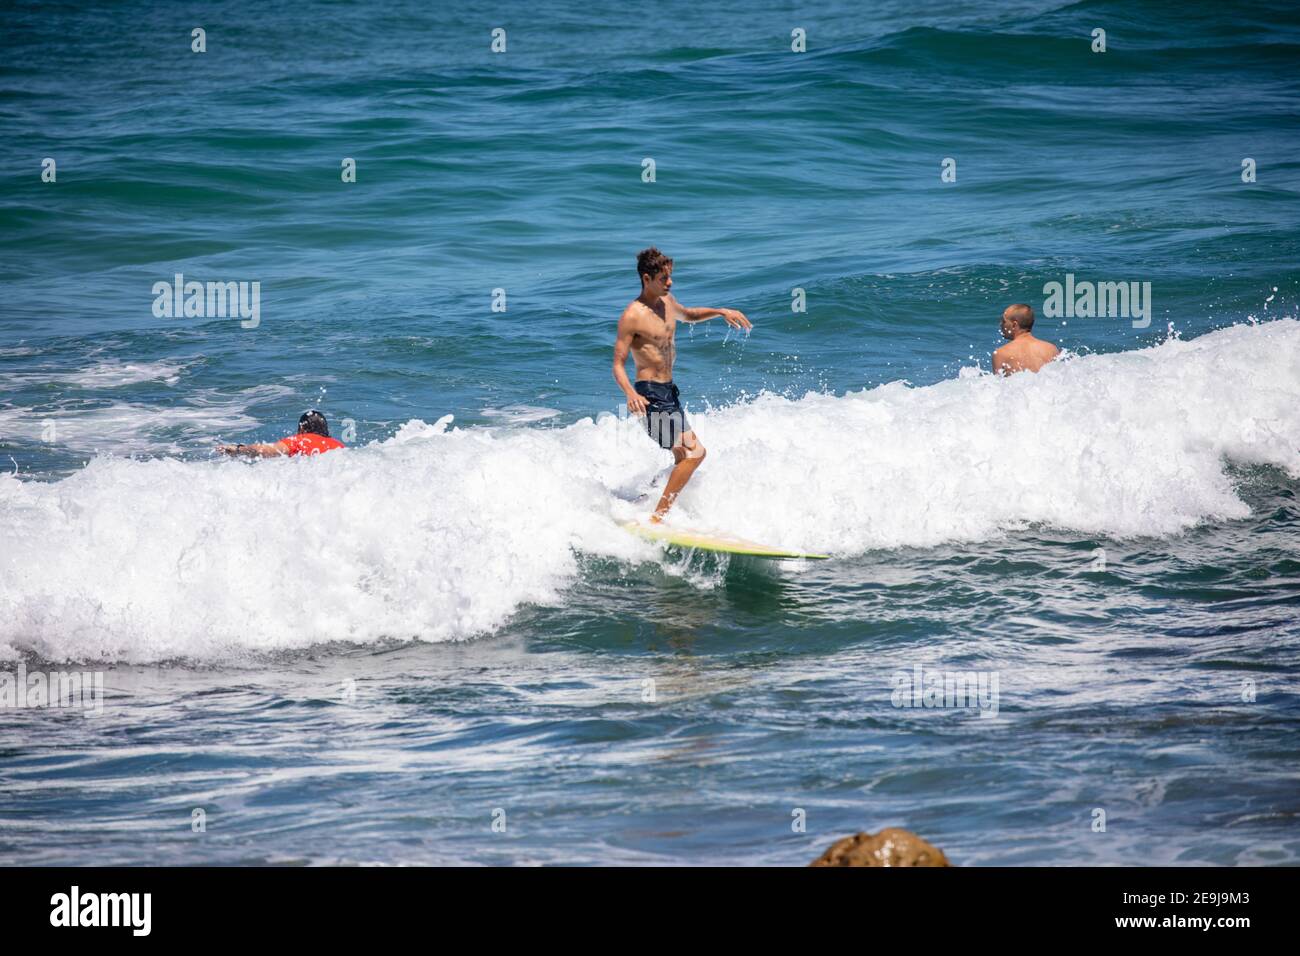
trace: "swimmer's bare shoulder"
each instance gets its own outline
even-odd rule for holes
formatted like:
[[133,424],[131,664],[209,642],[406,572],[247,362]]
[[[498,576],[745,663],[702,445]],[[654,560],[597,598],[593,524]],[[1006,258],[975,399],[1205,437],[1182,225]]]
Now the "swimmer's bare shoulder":
[[995,349],[992,356],[992,366],[994,374],[1005,376],[1019,370],[1011,352],[1012,342]]
[[1040,339],[1036,339],[1028,345],[1021,360],[1022,364],[1025,369],[1037,372],[1044,366],[1054,360],[1059,354],[1059,348],[1052,343]]

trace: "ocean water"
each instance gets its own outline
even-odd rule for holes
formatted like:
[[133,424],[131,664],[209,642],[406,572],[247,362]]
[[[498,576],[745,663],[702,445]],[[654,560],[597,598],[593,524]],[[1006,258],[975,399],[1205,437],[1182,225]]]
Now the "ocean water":
[[[823,3],[434,5],[395,3],[7,5],[0,30],[0,676],[81,671],[103,681],[99,712],[32,706],[0,710],[0,860],[10,863],[807,863],[838,836],[894,825],[914,829],[960,864],[1300,864],[1300,238],[1300,16],[1289,4],[1131,3]],[[675,257],[675,292],[685,304],[742,308],[756,326],[745,336],[716,321],[680,330],[676,378],[709,456],[674,510],[678,522],[833,555],[826,563],[771,563],[660,549],[618,529],[669,461],[625,414],[609,368],[616,317],[638,290],[634,254],[653,243]],[[1001,309],[1022,300],[1041,312],[1035,331],[1067,352],[1038,375],[990,376]],[[215,443],[277,439],[318,406],[350,449],[314,460],[218,461]],[[259,282],[258,316],[155,316],[155,283]],[[1046,283],[1150,282],[1146,316],[1045,316]],[[985,696],[924,707],[933,677],[970,680]]]

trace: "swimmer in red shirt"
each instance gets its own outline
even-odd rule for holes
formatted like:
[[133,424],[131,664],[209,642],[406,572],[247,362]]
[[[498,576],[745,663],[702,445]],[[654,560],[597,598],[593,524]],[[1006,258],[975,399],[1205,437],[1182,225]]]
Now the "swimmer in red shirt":
[[345,447],[340,441],[329,436],[328,427],[325,417],[319,411],[309,410],[299,418],[298,433],[270,444],[242,444],[218,446],[218,451],[228,455],[237,455],[251,457],[266,457],[306,455],[314,455]]

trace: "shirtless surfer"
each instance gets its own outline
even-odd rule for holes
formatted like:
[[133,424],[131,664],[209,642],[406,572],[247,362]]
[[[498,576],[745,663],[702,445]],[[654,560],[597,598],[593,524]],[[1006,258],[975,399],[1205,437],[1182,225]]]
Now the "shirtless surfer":
[[1052,343],[1037,338],[1030,333],[1034,322],[1034,312],[1028,304],[1013,304],[1004,311],[1001,321],[1001,331],[1004,337],[1010,341],[996,350],[992,357],[993,371],[997,374],[1008,375],[1025,370],[1036,372],[1043,366],[1057,357],[1060,350]]
[[[625,394],[629,411],[644,418],[648,434],[674,456],[675,464],[651,521],[660,522],[707,453],[688,424],[672,374],[675,357],[675,330],[678,322],[694,323],[720,316],[732,327],[748,330],[753,326],[741,312],[731,309],[683,307],[671,293],[673,261],[653,246],[638,253],[637,268],[641,283],[641,295],[626,307],[619,321],[613,359],[613,376]],[[636,367],[636,384],[629,381],[624,366],[630,350]]]

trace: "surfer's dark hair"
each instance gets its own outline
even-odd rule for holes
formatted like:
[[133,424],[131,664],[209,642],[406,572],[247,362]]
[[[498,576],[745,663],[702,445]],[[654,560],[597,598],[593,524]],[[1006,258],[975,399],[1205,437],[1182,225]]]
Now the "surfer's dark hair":
[[1035,319],[1034,313],[1032,308],[1029,304],[1018,303],[1010,306],[1006,311],[1007,318],[1015,322],[1021,330],[1027,331],[1031,330]]
[[673,265],[673,260],[653,246],[639,252],[637,256],[638,277],[648,276],[652,278]]
[[310,433],[329,438],[329,432],[327,422],[323,414],[316,410],[310,410],[303,413],[299,420],[298,429],[299,433]]

